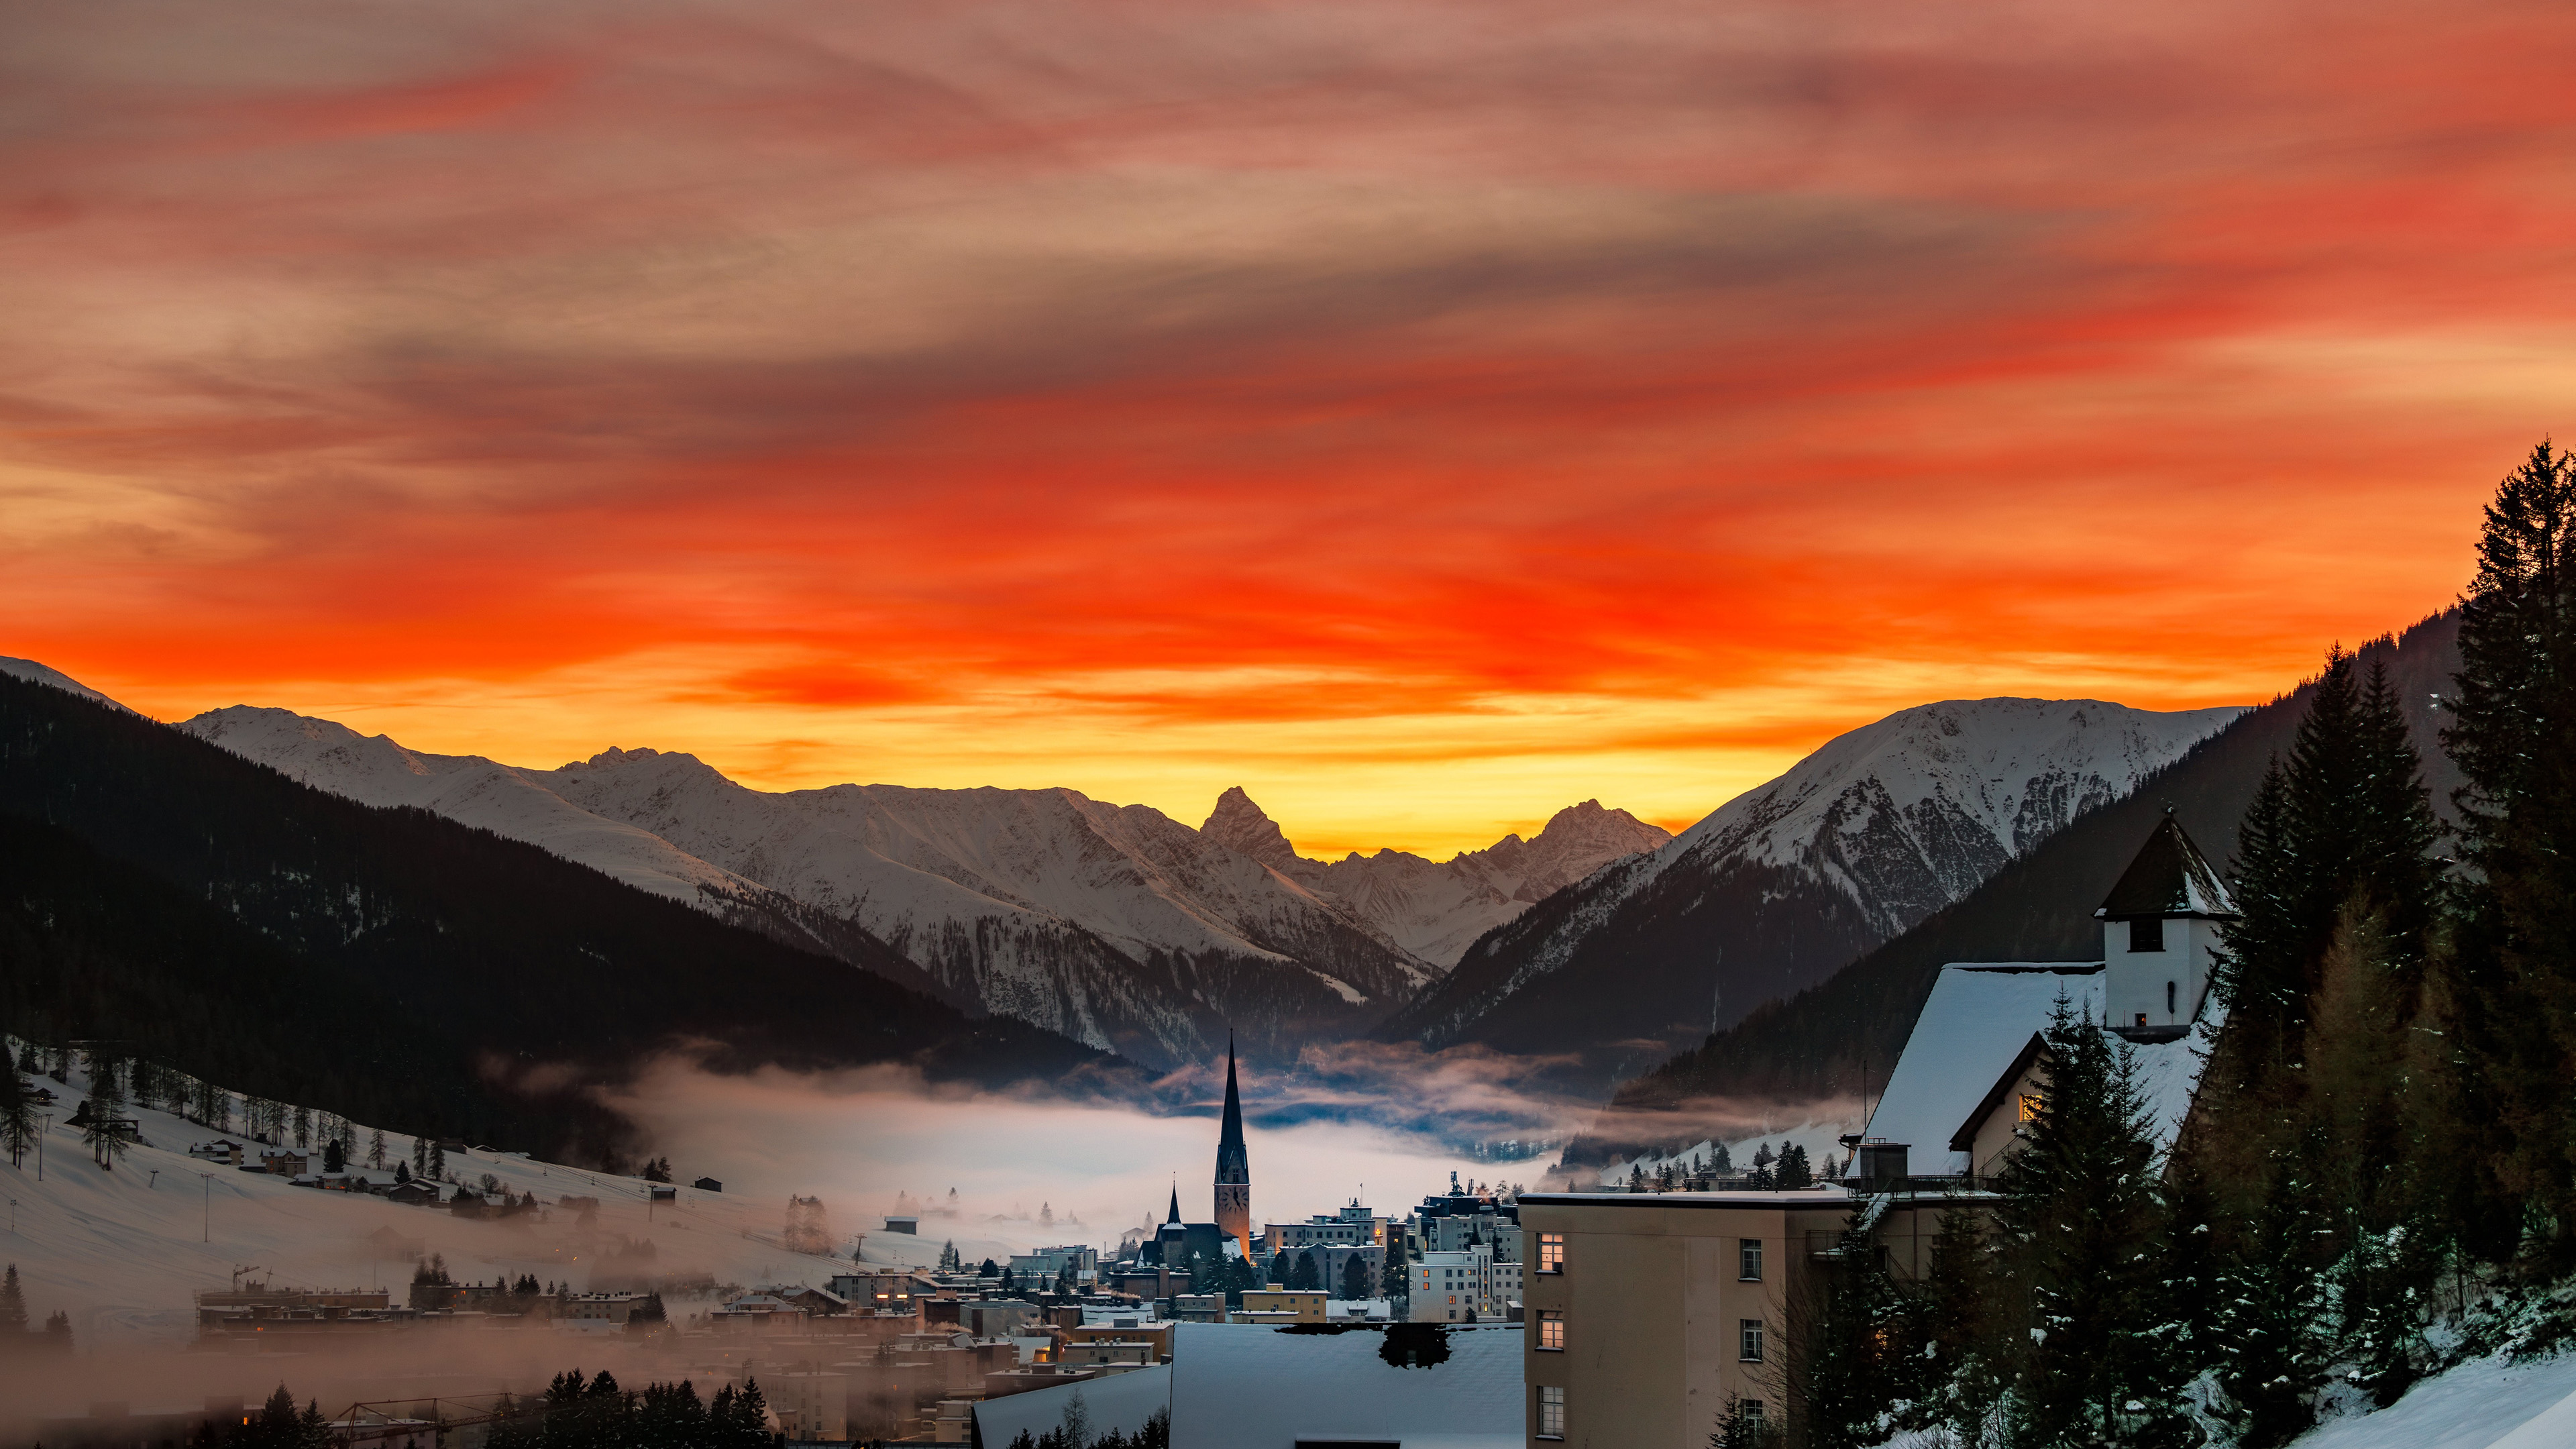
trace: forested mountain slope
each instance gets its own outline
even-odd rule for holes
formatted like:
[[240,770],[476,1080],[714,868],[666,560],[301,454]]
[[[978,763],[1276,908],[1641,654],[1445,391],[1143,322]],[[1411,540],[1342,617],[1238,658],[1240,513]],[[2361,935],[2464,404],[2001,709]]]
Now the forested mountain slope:
[[[2087,813],[1948,907],[1806,990],[1763,1008],[1616,1091],[1603,1126],[1568,1149],[1568,1162],[1600,1161],[1658,1144],[1650,1114],[1702,1098],[1771,1099],[1787,1103],[1858,1094],[1884,1080],[1943,964],[1954,961],[2099,960],[2100,927],[2091,914],[2168,805],[2213,862],[2233,858],[2241,819],[2272,756],[2287,749],[2310,689],[2305,686],[2248,714],[2141,783],[2134,793]],[[2436,697],[2447,692],[2458,666],[2456,609],[2421,621],[2396,638],[2374,641],[2359,650],[2361,667],[2386,662],[2438,806],[2447,819],[2460,774],[2439,748]]]
[[618,1124],[588,1099],[587,1088],[621,1079],[654,1051],[680,1042],[706,1042],[718,1067],[770,1062],[812,1067],[910,1061],[935,1078],[998,1082],[1130,1069],[1064,1038],[1012,1020],[974,1021],[920,994],[519,843],[416,809],[376,809],[302,784],[176,730],[51,686],[0,677],[0,847],[9,871],[0,901],[0,1015],[9,1029],[40,1039],[93,1038],[231,1086],[420,1131],[594,1157],[617,1147]]
[[1437,1048],[1470,1041],[1521,1054],[1576,1057],[1572,1077],[1596,1089],[1818,980],[1966,893],[2086,810],[2118,797],[2240,712],[2224,709],[2162,714],[2091,700],[1986,699],[1941,702],[1907,709],[1830,741],[1776,780],[1731,801],[1655,852],[1614,862],[1480,940],[1449,975],[1380,1030]]

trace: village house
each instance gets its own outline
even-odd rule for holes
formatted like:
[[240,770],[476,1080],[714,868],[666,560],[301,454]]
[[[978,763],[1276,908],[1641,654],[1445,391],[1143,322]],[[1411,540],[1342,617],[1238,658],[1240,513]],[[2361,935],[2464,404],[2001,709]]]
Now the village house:
[[[2061,1002],[2077,1017],[2124,1040],[2131,1054],[2156,1139],[2170,1146],[2187,1112],[2219,1021],[2209,994],[2222,925],[2236,916],[2225,886],[2177,821],[2168,815],[2158,823],[2094,914],[2103,924],[2103,960],[2092,962],[1956,963],[1943,967],[1864,1130],[1849,1142],[1903,1168],[1895,1176],[1954,1179],[1972,1188],[1997,1173],[2045,1096],[2047,1053],[2040,1039]],[[1861,1153],[1856,1151],[1847,1175],[1858,1177]]]

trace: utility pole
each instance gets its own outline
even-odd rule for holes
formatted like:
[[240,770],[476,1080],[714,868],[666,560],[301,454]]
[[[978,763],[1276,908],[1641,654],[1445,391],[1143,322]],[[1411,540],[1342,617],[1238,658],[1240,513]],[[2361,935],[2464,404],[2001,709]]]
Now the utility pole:
[[38,1170],[37,1179],[40,1183],[44,1180],[43,1171],[44,1154],[43,1150],[45,1138],[49,1133],[52,1118],[50,1114],[41,1114],[40,1119],[41,1126],[37,1139]]
[[199,1173],[204,1186],[202,1204],[203,1219],[201,1226],[201,1241],[210,1243],[210,1203],[211,1173]]

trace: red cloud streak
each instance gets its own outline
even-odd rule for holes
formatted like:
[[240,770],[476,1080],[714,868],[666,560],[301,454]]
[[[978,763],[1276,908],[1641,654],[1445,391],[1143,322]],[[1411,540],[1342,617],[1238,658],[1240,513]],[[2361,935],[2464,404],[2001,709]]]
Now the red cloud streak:
[[[2101,693],[2160,708],[2255,700],[2304,671],[2327,640],[2378,633],[2448,601],[2490,481],[2562,415],[2576,372],[2574,11],[2543,4],[1060,5],[469,4],[433,10],[278,0],[196,9],[8,4],[0,80],[0,551],[1,642],[171,713],[240,700],[357,708],[405,739],[514,757],[584,747],[571,699],[613,699],[623,742],[689,747],[766,784],[906,769],[939,784],[1018,776],[1194,802],[1232,747],[1252,777],[1401,763],[1413,840],[1467,842],[1540,817],[1594,765],[1518,766],[1526,792],[1438,784],[1442,760],[1622,759],[1647,813],[1682,819],[1826,735],[1929,692]],[[1340,839],[1380,818],[1358,809],[1308,824]]]

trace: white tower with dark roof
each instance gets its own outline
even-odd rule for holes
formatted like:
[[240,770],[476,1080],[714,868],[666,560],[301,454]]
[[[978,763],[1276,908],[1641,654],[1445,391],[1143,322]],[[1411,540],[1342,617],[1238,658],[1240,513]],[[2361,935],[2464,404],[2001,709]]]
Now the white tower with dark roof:
[[2220,924],[2238,918],[2223,882],[2169,811],[2094,914],[2104,922],[2105,998],[2106,1026],[2135,1040],[2166,1040],[2183,1035],[2202,1012],[2220,944]]

